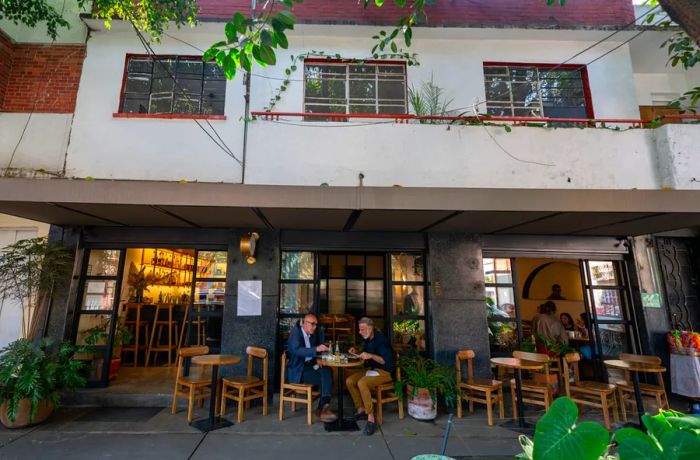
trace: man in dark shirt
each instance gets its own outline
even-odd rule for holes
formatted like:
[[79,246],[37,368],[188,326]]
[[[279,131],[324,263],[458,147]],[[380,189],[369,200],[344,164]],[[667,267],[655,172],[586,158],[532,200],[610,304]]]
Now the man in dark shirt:
[[[370,370],[358,372],[349,376],[345,381],[356,408],[356,418],[360,418],[366,415],[368,420],[364,430],[364,435],[372,435],[376,429],[376,424],[372,399],[372,392],[375,387],[392,381],[393,367],[393,352],[387,338],[379,331],[375,330],[373,320],[365,317],[359,320],[359,333],[364,340],[364,352],[359,355],[361,359],[365,360],[365,364]],[[349,352],[355,353],[354,347]]]

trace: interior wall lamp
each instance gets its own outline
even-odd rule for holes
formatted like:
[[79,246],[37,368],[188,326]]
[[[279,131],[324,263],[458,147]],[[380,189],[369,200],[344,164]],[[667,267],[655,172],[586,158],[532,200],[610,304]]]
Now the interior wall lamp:
[[256,232],[251,232],[241,237],[240,244],[240,252],[243,257],[245,257],[247,263],[253,265],[256,261],[255,255],[256,247],[256,243],[259,238],[259,234]]

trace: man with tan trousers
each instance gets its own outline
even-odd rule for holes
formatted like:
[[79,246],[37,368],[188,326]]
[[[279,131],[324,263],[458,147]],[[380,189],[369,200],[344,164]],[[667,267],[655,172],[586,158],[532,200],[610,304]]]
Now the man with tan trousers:
[[[363,316],[358,323],[359,333],[364,340],[364,350],[359,356],[365,363],[366,370],[350,375],[346,380],[346,385],[352,397],[356,410],[355,418],[360,419],[366,416],[368,420],[363,432],[366,435],[372,435],[376,429],[376,424],[371,393],[376,386],[392,381],[393,366],[393,352],[387,338],[379,331],[375,330],[373,321],[369,318]],[[355,353],[354,347],[349,352]]]

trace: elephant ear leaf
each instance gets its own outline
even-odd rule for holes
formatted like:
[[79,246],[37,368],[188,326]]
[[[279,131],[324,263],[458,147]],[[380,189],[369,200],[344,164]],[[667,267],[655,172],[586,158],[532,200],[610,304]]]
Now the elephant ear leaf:
[[670,431],[665,433],[660,441],[665,458],[669,460],[693,460],[700,459],[700,436],[687,431]]
[[656,441],[651,437],[639,430],[631,428],[622,428],[615,433],[615,439],[618,445],[617,450],[620,460],[666,460]]
[[576,425],[578,410],[575,404],[568,398],[558,398],[537,424],[534,441],[533,460],[565,459],[570,460],[585,460],[596,459],[605,453],[609,443],[610,434],[604,427],[592,422],[584,422]]

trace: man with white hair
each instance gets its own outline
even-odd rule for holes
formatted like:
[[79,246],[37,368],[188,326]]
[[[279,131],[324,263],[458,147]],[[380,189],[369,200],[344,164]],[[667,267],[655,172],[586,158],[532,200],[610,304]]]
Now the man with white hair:
[[[379,331],[375,329],[373,321],[369,318],[363,316],[358,323],[359,333],[364,340],[364,351],[359,355],[361,359],[365,360],[365,364],[370,370],[355,373],[346,378],[346,384],[356,408],[356,419],[367,417],[367,423],[363,431],[364,435],[372,435],[376,429],[376,424],[372,399],[372,390],[376,387],[391,381],[394,367],[392,350],[388,339]],[[354,347],[349,352],[355,353]]]

